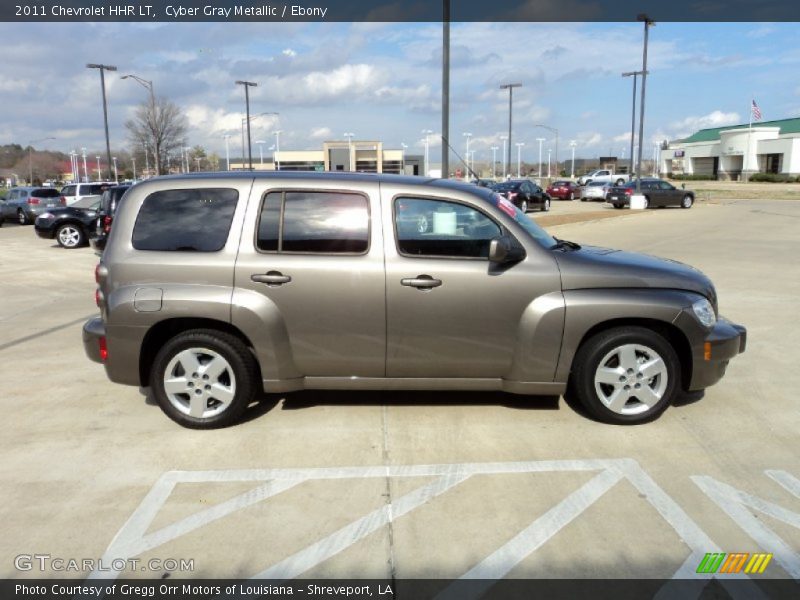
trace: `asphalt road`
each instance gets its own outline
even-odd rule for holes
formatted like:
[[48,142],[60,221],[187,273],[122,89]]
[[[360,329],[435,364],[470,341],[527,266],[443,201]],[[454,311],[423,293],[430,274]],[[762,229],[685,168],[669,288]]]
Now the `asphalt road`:
[[[33,577],[43,573],[14,569],[16,555],[40,553],[66,558],[194,559],[194,573],[172,573],[174,579],[190,576],[358,577],[667,577],[692,575],[705,552],[774,552],[774,558],[761,578],[800,577],[800,433],[797,300],[800,292],[800,201],[738,201],[684,209],[668,209],[552,228],[560,238],[651,253],[689,263],[708,273],[718,287],[721,313],[749,328],[748,351],[733,361],[722,383],[669,409],[657,422],[638,427],[618,427],[592,422],[559,399],[496,394],[307,392],[266,398],[242,424],[222,431],[194,432],[173,424],[137,389],[110,384],[101,367],[83,357],[80,324],[95,312],[93,270],[96,258],[90,248],[68,251],[35,237],[32,229],[9,225],[0,229],[0,356],[4,428],[0,441],[0,576]],[[162,576],[139,568],[122,573],[129,577]],[[50,568],[43,575],[82,578],[88,573],[62,573]],[[570,210],[600,210],[600,206],[574,203]]]

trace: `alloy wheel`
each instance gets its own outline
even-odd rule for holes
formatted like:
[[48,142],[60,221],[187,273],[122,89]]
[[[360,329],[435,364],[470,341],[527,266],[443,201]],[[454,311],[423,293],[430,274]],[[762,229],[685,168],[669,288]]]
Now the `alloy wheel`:
[[79,245],[81,240],[81,233],[75,226],[67,225],[60,228],[58,232],[58,240],[60,244],[66,248],[73,248]]
[[171,405],[184,414],[196,418],[211,418],[225,411],[234,399],[236,394],[236,378],[231,364],[220,354],[210,349],[193,347],[179,352],[169,362],[163,376],[164,391]]
[[639,344],[624,344],[609,351],[600,361],[594,375],[594,386],[598,399],[612,412],[622,415],[635,415],[643,413],[651,409],[662,399],[669,383],[667,365],[660,355],[650,347]]

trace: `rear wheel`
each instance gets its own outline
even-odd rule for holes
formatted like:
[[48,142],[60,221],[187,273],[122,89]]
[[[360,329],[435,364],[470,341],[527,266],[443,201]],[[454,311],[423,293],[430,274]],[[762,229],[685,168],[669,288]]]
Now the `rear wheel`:
[[575,199],[575,195],[574,192],[571,192],[570,191],[568,200],[573,201]]
[[150,385],[156,400],[163,411],[174,421],[185,427],[199,429],[207,429],[223,427],[235,423],[255,398],[259,383],[257,366],[254,358],[244,343],[235,336],[219,331],[198,329],[184,332],[170,339],[158,352],[150,376]]
[[682,200],[681,204],[681,208],[687,209],[692,207],[693,203],[693,197],[687,194]]
[[18,209],[17,214],[18,223],[21,225],[25,225],[28,224],[28,220],[27,216],[22,209]]
[[521,202],[520,209],[523,213],[527,213],[528,211],[528,204],[527,200],[522,200]]
[[644,327],[631,326],[617,328],[598,333],[583,344],[575,356],[570,382],[570,389],[588,412],[598,419],[609,423],[624,424],[642,423],[655,419],[668,407],[679,390],[680,366],[675,349],[659,334]]
[[60,246],[67,249],[73,249],[81,246],[85,244],[86,238],[81,228],[77,225],[70,223],[59,226],[56,233],[56,238]]

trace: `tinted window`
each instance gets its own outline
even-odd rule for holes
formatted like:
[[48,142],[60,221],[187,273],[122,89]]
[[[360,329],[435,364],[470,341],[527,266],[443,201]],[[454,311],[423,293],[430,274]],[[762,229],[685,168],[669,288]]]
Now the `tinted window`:
[[660,189],[665,190],[672,190],[673,186],[667,182],[662,181],[658,183]]
[[492,188],[496,191],[506,192],[507,191],[514,191],[520,186],[520,182],[505,182],[497,184]]
[[501,229],[494,221],[480,211],[461,204],[438,200],[407,198],[396,198],[395,203],[395,219],[397,235],[398,250],[403,254],[414,256],[434,256],[468,258],[488,258],[490,241],[501,235]]
[[60,197],[60,192],[53,188],[39,188],[32,191],[32,195],[39,198],[56,198]]
[[141,250],[180,250],[210,252],[219,251],[225,245],[238,199],[238,191],[231,189],[187,189],[183,190],[167,190],[153,193],[145,199],[140,210],[134,227],[132,241],[134,248]]
[[72,185],[68,185],[70,186],[66,186],[61,190],[61,194],[65,196],[75,196],[76,194],[76,187],[78,186]]
[[87,195],[98,195],[102,194],[105,190],[109,188],[109,184],[91,184],[87,186],[83,186],[82,194]]
[[270,193],[265,196],[260,216],[256,244],[259,249],[267,251],[315,253],[337,253],[360,254],[369,250],[369,215],[367,198],[358,194],[335,192],[306,192],[288,191]]

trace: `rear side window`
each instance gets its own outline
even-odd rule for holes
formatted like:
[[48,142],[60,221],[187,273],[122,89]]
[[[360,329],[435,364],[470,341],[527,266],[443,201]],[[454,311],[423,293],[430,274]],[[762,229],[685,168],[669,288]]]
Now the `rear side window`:
[[226,243],[238,199],[238,190],[210,188],[199,189],[164,190],[149,195],[143,202],[134,227],[132,239],[133,247],[138,250],[215,252],[221,250]]
[[40,188],[33,190],[32,195],[39,198],[56,198],[60,197],[59,191],[53,188]]
[[367,252],[369,244],[369,214],[367,197],[359,194],[339,192],[287,191],[269,193],[264,198],[259,223],[256,244],[261,251],[327,254],[362,254]]
[[76,186],[74,185],[68,185],[70,186],[66,186],[61,190],[61,194],[65,196],[75,196],[76,194]]

